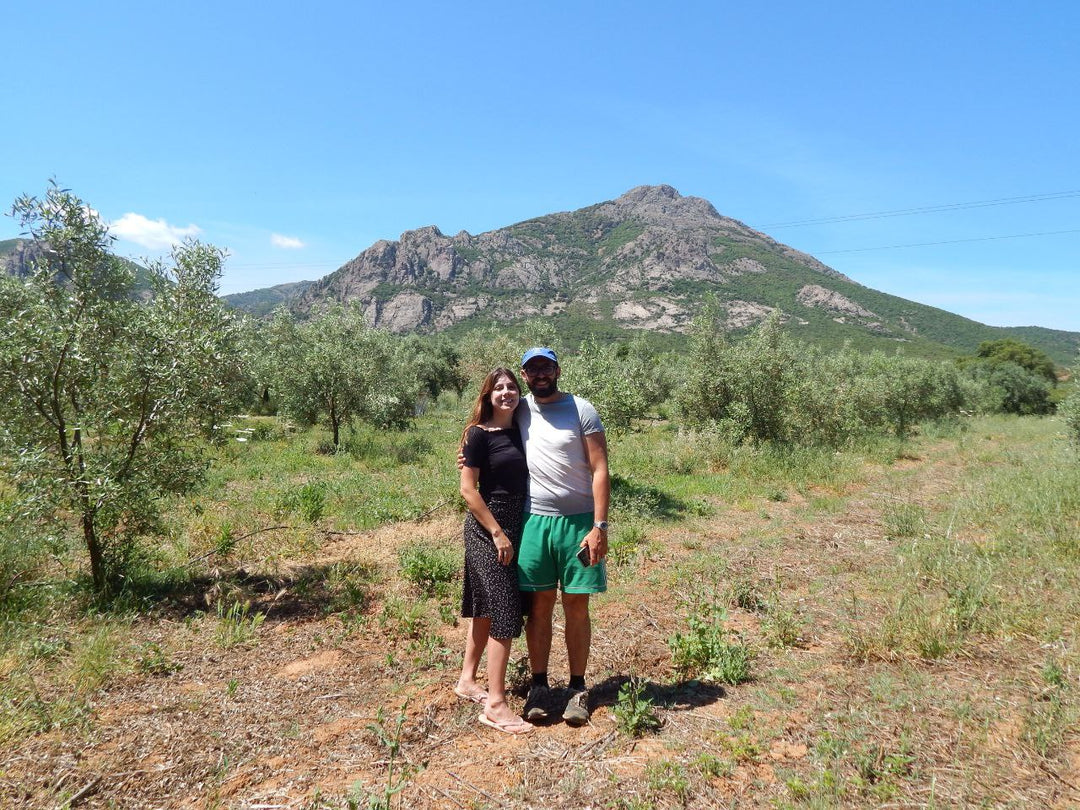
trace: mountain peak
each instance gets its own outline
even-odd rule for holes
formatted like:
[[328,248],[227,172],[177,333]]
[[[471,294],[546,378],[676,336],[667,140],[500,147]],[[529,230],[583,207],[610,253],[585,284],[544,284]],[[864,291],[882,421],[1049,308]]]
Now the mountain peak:
[[[702,198],[682,195],[670,185],[663,184],[652,186],[637,186],[619,197],[612,203],[616,209],[630,216],[639,216],[649,220],[663,221],[678,227],[710,226],[715,225],[717,220],[725,220],[708,201]],[[725,221],[735,223],[734,219]]]
[[616,199],[615,203],[644,203],[681,200],[683,196],[672,186],[664,184],[658,185],[642,185],[631,189]]

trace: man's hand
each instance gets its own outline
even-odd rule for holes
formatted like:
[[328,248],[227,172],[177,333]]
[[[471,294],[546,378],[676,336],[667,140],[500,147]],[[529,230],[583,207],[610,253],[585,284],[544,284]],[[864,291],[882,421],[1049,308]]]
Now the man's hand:
[[605,558],[608,552],[608,540],[606,532],[594,527],[586,536],[579,547],[589,547],[589,566],[595,565]]

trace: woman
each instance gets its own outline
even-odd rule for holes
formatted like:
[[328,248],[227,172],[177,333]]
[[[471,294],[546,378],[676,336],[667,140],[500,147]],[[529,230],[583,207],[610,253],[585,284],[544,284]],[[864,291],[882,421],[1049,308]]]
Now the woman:
[[[465,563],[462,615],[471,619],[461,674],[454,692],[459,696],[485,705],[479,722],[506,733],[525,734],[535,727],[512,712],[506,701],[505,680],[512,639],[520,636],[523,624],[515,558],[520,538],[528,476],[522,440],[512,418],[520,399],[520,386],[514,373],[505,368],[497,368],[486,376],[462,437],[465,462],[460,474],[460,490],[470,511],[464,525]],[[476,674],[485,646],[487,650],[487,693],[476,680]]]

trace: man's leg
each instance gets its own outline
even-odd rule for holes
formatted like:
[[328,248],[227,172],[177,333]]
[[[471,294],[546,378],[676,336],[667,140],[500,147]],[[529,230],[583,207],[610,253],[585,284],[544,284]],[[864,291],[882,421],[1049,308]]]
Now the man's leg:
[[562,600],[565,617],[565,637],[570,675],[584,677],[587,666],[591,642],[591,621],[589,611],[589,594],[577,594],[563,593]]
[[570,672],[570,685],[571,694],[562,716],[567,723],[574,726],[580,726],[588,723],[590,715],[588,705],[589,697],[584,678],[588,661],[591,639],[591,624],[589,612],[589,594],[579,594],[563,593],[563,605],[565,616],[565,636]]
[[525,627],[525,632],[531,671],[534,676],[534,683],[529,692],[524,709],[525,720],[541,720],[547,717],[546,707],[548,691],[546,683],[536,683],[536,676],[540,674],[546,679],[552,641],[553,614],[557,591],[555,589],[531,592],[529,612]]
[[552,641],[553,613],[557,595],[556,589],[530,593],[530,607],[525,629],[531,669],[533,673],[547,673]]

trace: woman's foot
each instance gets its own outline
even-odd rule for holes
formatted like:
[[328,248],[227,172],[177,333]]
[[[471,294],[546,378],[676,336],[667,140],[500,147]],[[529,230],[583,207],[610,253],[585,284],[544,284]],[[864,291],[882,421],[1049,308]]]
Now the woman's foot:
[[499,699],[493,700],[489,698],[485,706],[484,715],[487,720],[500,724],[512,724],[516,722],[524,722],[522,718],[513,711],[504,699]]
[[534,730],[535,726],[528,722],[517,716],[512,716],[510,720],[506,721],[498,721],[488,718],[485,714],[481,713],[478,718],[479,722],[487,726],[508,734],[515,735],[519,735],[526,734]]
[[465,700],[482,705],[488,698],[488,694],[480,684],[474,681],[463,683],[459,681],[454,688],[454,694]]

